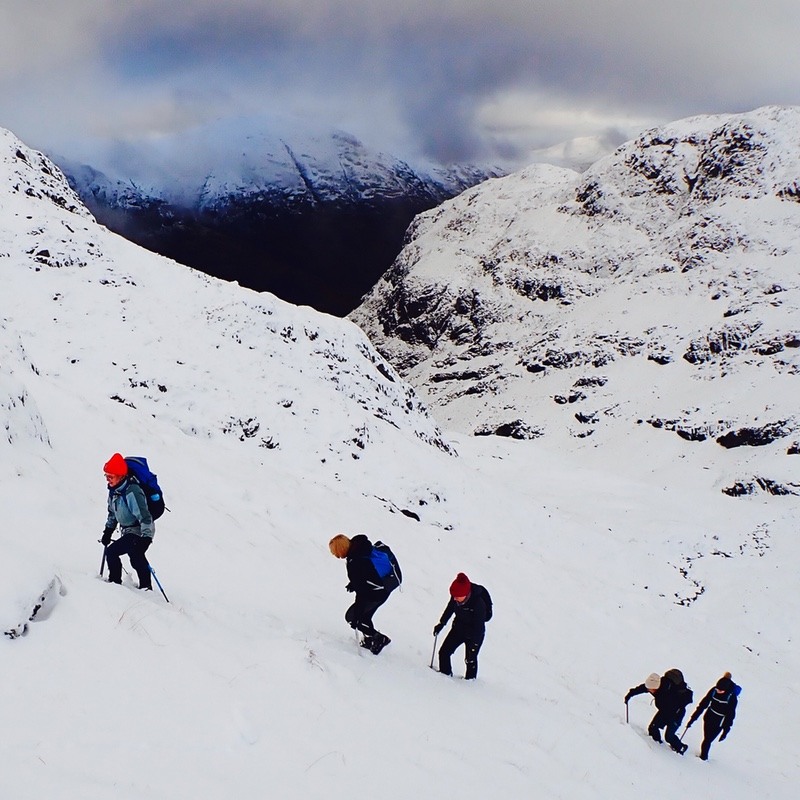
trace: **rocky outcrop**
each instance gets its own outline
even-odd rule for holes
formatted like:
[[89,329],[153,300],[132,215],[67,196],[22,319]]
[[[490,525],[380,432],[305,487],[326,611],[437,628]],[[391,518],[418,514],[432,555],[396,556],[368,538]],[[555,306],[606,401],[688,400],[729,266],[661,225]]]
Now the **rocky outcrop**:
[[414,220],[402,252],[352,316],[382,352],[423,393],[441,420],[463,432],[485,434],[521,424],[542,434],[614,439],[643,419],[694,444],[715,439],[723,445],[761,442],[773,429],[762,420],[781,420],[781,438],[798,433],[794,398],[797,394],[800,233],[800,108],[767,107],[748,114],[692,118],[646,132],[580,174],[540,163],[513,175],[481,184]]

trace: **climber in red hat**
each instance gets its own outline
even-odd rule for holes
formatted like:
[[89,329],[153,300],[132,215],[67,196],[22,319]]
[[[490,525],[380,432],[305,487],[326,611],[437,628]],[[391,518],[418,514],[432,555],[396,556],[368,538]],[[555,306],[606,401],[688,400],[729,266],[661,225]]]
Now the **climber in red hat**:
[[473,679],[477,678],[478,656],[485,634],[485,623],[492,618],[492,600],[485,587],[471,582],[465,573],[458,573],[450,588],[451,598],[433,632],[436,637],[443,630],[451,616],[454,616],[454,622],[439,651],[439,672],[452,676],[451,657],[457,648],[463,644],[465,648],[466,679]]
[[[122,568],[121,555],[128,554],[133,569],[137,572],[140,589],[151,589],[151,569],[145,554],[153,540],[155,529],[154,522],[142,488],[135,478],[129,477],[127,464],[122,454],[116,453],[104,464],[103,470],[108,487],[108,514],[101,542],[105,548],[105,557],[109,571],[108,582],[121,584]],[[121,536],[112,542],[112,535],[119,525]]]

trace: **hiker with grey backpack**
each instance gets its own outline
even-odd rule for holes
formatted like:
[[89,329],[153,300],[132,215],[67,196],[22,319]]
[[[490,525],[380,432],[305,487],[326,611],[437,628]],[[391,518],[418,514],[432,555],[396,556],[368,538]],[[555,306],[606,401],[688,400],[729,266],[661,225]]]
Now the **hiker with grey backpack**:
[[355,600],[345,613],[345,619],[352,628],[362,634],[361,646],[369,650],[376,655],[391,642],[390,638],[376,629],[371,621],[378,608],[384,604],[390,595],[402,582],[402,574],[398,561],[388,546],[379,541],[373,545],[365,534],[358,534],[351,539],[343,534],[338,534],[329,541],[329,550],[335,557],[346,560],[348,580],[346,591],[355,593]]

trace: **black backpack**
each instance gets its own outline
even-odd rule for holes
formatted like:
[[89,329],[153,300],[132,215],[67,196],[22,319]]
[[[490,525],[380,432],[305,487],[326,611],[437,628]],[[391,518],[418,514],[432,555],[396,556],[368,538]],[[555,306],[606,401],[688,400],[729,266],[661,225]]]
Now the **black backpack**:
[[491,597],[487,589],[480,585],[476,585],[482,590],[481,595],[483,598],[486,609],[486,613],[485,622],[491,620],[493,613],[493,606]]
[[682,673],[677,667],[664,672],[664,678],[668,679],[674,686],[675,704],[677,708],[684,708],[693,701],[693,693],[690,687],[686,683]]

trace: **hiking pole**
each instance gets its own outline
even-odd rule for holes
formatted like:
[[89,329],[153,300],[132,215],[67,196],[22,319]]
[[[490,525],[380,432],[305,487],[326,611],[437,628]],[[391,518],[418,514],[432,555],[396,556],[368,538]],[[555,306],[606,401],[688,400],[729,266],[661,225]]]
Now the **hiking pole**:
[[626,724],[629,723],[629,711],[628,702],[626,699],[625,704],[625,716]]
[[431,660],[429,666],[432,669],[434,669],[434,660],[436,648],[438,637],[438,632],[434,636],[434,640],[432,653]]
[[103,553],[101,562],[100,573],[100,577],[103,577],[105,564],[106,562],[106,554],[107,546],[104,545],[103,549]]
[[150,571],[167,603],[170,602],[160,582],[152,565],[150,565]]

